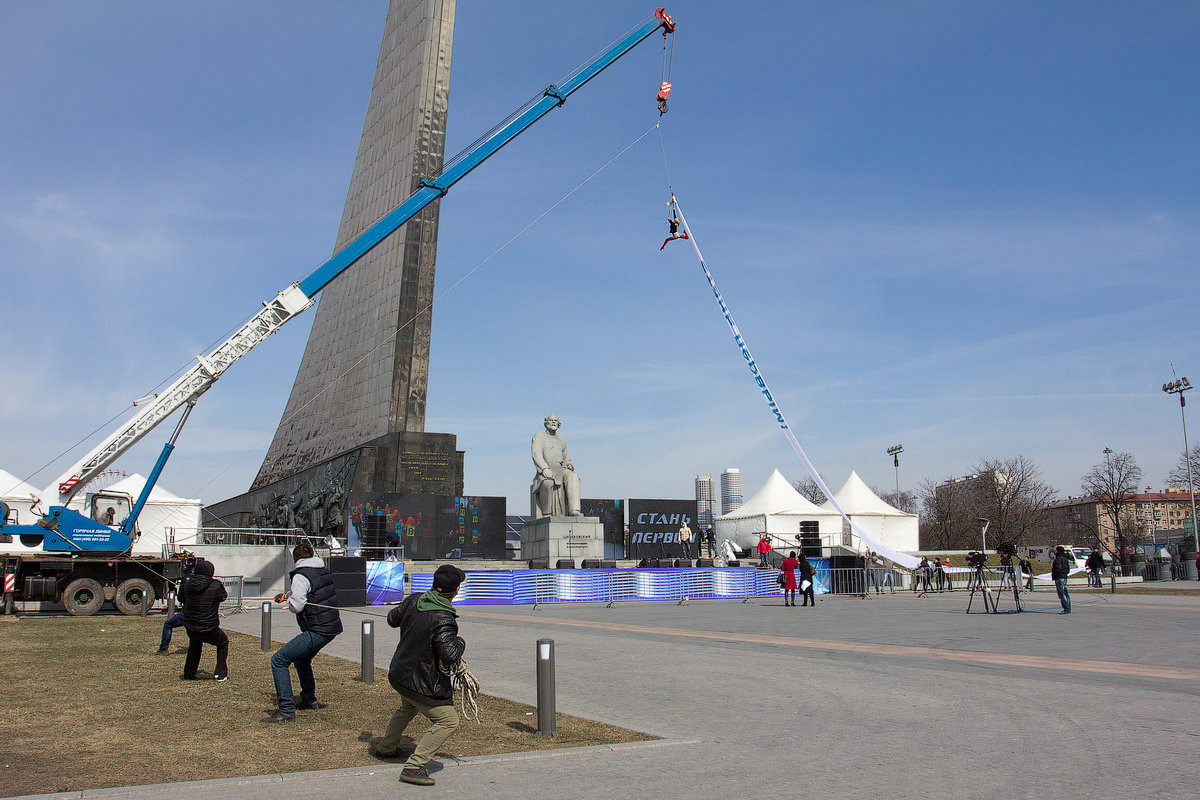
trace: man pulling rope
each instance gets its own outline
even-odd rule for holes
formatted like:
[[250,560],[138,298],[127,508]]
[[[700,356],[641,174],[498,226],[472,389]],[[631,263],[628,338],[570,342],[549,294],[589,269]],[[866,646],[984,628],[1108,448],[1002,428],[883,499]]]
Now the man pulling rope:
[[388,612],[388,626],[400,628],[401,634],[389,668],[389,682],[401,697],[401,707],[393,714],[383,737],[375,748],[375,753],[383,758],[397,755],[400,739],[409,723],[418,713],[429,719],[432,723],[406,762],[400,776],[400,781],[420,785],[434,785],[434,779],[429,776],[426,765],[441,746],[459,727],[459,718],[454,705],[453,694],[456,684],[470,698],[472,706],[479,686],[462,661],[466,642],[458,636],[457,613],[451,604],[466,574],[454,565],[442,565],[435,571],[432,589],[422,594],[412,594]]

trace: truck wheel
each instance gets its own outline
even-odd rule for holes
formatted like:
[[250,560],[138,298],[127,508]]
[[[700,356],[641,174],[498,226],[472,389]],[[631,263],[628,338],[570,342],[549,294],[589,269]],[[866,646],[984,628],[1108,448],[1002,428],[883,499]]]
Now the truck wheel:
[[13,592],[4,594],[3,613],[5,615],[12,615],[15,609],[14,596]]
[[103,588],[98,581],[88,578],[78,578],[67,585],[62,597],[62,601],[69,614],[77,616],[89,616],[95,614],[104,603],[104,597]]
[[117,588],[113,603],[121,613],[128,616],[141,616],[143,604],[147,604],[147,612],[155,600],[155,594],[152,586],[147,580],[138,578],[124,580]]

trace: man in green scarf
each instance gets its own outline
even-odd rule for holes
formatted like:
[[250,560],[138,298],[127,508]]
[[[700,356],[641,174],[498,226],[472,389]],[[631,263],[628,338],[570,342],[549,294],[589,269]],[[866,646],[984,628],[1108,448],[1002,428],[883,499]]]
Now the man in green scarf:
[[409,723],[418,713],[430,720],[431,725],[406,761],[399,780],[416,785],[434,785],[426,766],[442,745],[459,727],[459,718],[453,703],[453,691],[449,670],[460,661],[465,650],[465,641],[458,636],[457,615],[452,602],[466,576],[462,570],[452,565],[442,565],[435,571],[432,589],[421,594],[412,594],[388,613],[387,620],[391,627],[400,628],[400,638],[389,668],[389,682],[401,697],[401,707],[394,713],[383,737],[374,748],[374,754],[384,758],[396,756],[400,739]]

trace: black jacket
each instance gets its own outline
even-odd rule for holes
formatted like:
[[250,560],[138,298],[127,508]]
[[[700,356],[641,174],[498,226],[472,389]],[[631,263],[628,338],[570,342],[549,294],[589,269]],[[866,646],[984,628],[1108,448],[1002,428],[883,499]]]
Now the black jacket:
[[458,663],[465,650],[465,641],[459,637],[456,617],[453,613],[440,609],[421,611],[417,607],[421,594],[412,594],[400,604],[390,609],[387,620],[390,627],[400,627],[400,638],[389,667],[389,682],[396,691],[415,700],[431,705],[452,705],[452,688],[449,676],[441,672],[440,665]]
[[1074,567],[1074,563],[1072,559],[1065,554],[1057,554],[1054,558],[1051,570],[1051,577],[1053,580],[1066,579],[1069,573]]
[[811,564],[803,555],[799,560],[798,570],[802,580],[807,580],[813,582],[814,571]]
[[220,625],[219,610],[220,603],[227,598],[227,591],[221,582],[205,572],[211,572],[212,566],[210,562],[202,562],[197,565],[196,573],[186,579],[182,586],[184,624],[186,631],[200,633],[218,629]]
[[1087,558],[1085,565],[1088,569],[1097,570],[1104,568],[1104,560],[1102,555],[1098,552],[1092,552]]

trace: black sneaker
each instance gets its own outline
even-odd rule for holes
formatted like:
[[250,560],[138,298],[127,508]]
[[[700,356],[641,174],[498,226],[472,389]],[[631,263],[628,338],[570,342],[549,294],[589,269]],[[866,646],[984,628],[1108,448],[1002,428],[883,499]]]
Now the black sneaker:
[[302,702],[297,704],[296,707],[299,710],[317,710],[326,708],[328,705],[315,700],[311,702]]
[[229,680],[229,675],[222,675],[220,676],[214,676],[214,680],[218,682],[225,682]]
[[259,720],[264,723],[270,723],[295,722],[295,713],[288,714],[280,710],[277,710],[270,715]]
[[407,759],[412,751],[401,748],[398,748],[390,753],[386,753],[380,750],[375,745],[370,745],[368,749],[370,755],[377,759],[391,761],[399,759]]
[[424,766],[417,768],[404,768],[401,773],[399,780],[408,783],[418,785],[434,785],[435,781],[428,773],[426,768]]

